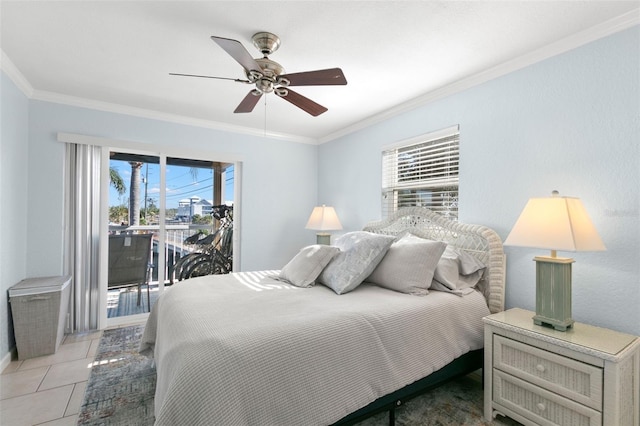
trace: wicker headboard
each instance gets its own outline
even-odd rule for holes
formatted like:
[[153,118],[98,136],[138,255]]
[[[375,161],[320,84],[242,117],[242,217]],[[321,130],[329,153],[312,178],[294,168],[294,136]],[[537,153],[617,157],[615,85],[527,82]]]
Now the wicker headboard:
[[506,264],[502,241],[495,231],[485,226],[465,224],[448,220],[441,215],[425,208],[415,207],[401,209],[384,220],[367,224],[363,230],[380,234],[393,235],[399,235],[407,231],[421,237],[444,242],[473,255],[487,266],[487,270],[478,286],[485,296],[489,308],[492,313],[504,311],[505,268]]

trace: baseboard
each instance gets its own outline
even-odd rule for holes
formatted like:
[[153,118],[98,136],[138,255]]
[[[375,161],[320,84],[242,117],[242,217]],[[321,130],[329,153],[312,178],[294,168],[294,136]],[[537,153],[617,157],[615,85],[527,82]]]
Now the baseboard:
[[17,348],[14,346],[2,359],[0,362],[0,372],[3,372],[12,361],[13,359],[17,359]]

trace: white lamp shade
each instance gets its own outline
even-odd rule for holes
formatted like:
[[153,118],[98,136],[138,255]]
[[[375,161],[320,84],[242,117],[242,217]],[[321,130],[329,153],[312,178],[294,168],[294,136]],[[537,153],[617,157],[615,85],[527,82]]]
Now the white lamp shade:
[[333,207],[328,207],[324,205],[314,208],[310,216],[305,228],[308,229],[324,231],[335,230],[341,230],[342,226]]
[[593,225],[584,207],[578,198],[553,196],[546,198],[532,198],[528,202],[504,243],[506,245],[568,251],[602,251],[606,249],[601,239]]

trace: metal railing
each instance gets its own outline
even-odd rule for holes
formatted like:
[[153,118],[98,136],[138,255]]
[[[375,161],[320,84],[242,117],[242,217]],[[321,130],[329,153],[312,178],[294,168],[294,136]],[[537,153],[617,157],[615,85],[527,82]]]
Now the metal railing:
[[[165,227],[165,243],[163,248],[165,263],[164,270],[165,284],[174,282],[175,279],[173,267],[180,258],[193,252],[196,248],[195,246],[185,243],[188,238],[200,233],[214,233],[215,231],[212,224],[167,224]],[[158,282],[158,258],[160,251],[158,247],[158,242],[159,225],[145,225],[131,226],[109,225],[109,234],[121,234],[150,233],[154,234],[152,249],[153,261],[152,282]]]

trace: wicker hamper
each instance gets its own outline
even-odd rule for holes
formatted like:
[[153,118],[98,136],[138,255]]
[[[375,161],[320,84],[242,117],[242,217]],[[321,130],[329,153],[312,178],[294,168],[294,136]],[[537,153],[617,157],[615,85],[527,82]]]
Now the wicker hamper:
[[55,353],[64,337],[65,322],[69,301],[71,276],[55,276],[51,277],[30,278],[23,280],[9,289],[9,298],[13,319],[15,337],[19,359],[21,360]]

